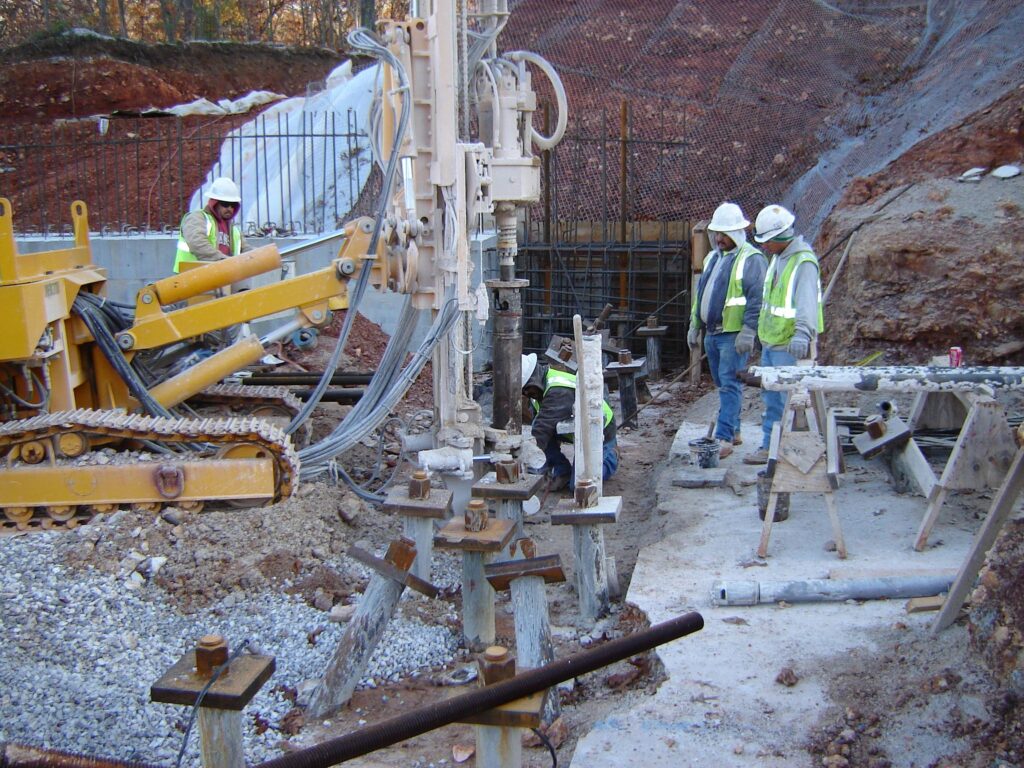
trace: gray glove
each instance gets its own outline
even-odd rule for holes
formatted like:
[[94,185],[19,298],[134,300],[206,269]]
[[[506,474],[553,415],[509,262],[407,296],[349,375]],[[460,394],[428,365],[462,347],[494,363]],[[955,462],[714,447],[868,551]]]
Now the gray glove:
[[755,338],[755,331],[749,327],[744,325],[736,336],[735,343],[735,349],[738,354],[749,354],[753,349]]
[[687,335],[687,342],[689,347],[694,348],[699,347],[701,333],[700,328],[695,324],[691,323]]
[[797,332],[792,338],[788,346],[788,351],[792,356],[798,360],[807,358],[809,354],[810,340],[803,333]]

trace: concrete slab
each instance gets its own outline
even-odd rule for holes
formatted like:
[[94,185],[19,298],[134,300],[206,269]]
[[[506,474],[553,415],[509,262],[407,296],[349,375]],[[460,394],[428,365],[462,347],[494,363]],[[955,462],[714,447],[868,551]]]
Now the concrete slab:
[[710,468],[706,469],[689,467],[678,471],[672,482],[674,486],[685,488],[697,488],[720,487],[725,485],[728,470],[724,467]]
[[[905,599],[790,605],[718,606],[712,596],[716,581],[786,581],[824,578],[841,566],[846,577],[861,572],[867,577],[891,571],[915,573],[959,568],[979,524],[974,514],[988,503],[977,496],[959,497],[943,513],[928,550],[918,553],[911,547],[926,506],[923,497],[893,494],[885,471],[879,464],[850,455],[835,498],[850,557],[844,561],[825,548],[832,535],[823,495],[792,493],[790,519],[774,525],[766,559],[755,556],[761,530],[754,483],[759,467],[742,464],[742,458],[760,447],[750,439],[721,463],[736,480],[723,488],[680,488],[673,481],[690,468],[688,442],[705,434],[706,423],[682,423],[658,482],[658,510],[670,517],[664,539],[640,552],[626,600],[644,610],[653,625],[690,611],[699,611],[706,621],[704,630],[658,649],[669,679],[650,697],[602,721],[578,741],[571,768],[718,766],[812,766],[812,759],[805,748],[815,721],[828,709],[827,672],[835,661],[851,656],[877,654],[880,631],[902,622],[913,632],[927,632],[934,614],[907,614]],[[908,734],[908,752],[921,766],[931,763],[928,743],[914,743]],[[783,667],[791,667],[799,681],[792,688],[775,681]],[[744,435],[760,434],[759,423],[743,423]]]

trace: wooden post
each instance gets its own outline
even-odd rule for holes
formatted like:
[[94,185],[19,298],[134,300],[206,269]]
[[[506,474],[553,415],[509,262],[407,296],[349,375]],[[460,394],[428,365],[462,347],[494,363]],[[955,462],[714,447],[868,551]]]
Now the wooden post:
[[648,374],[651,380],[657,381],[662,378],[661,361],[661,350],[664,336],[668,333],[668,325],[658,325],[656,315],[648,316],[647,325],[637,330],[637,335],[646,339],[646,354]]
[[[544,482],[544,476],[524,473],[519,462],[503,461],[495,463],[495,471],[486,474],[472,486],[473,497],[497,501],[497,519],[513,522],[514,530],[512,541],[518,541],[524,537],[523,518],[523,502],[537,494]],[[502,552],[502,559],[510,559],[511,555],[507,548]]]
[[1006,521],[1010,516],[1024,487],[1024,448],[1020,448],[996,496],[993,500],[983,525],[976,535],[970,551],[950,589],[942,608],[932,627],[933,635],[937,633],[954,622],[961,607],[971,588],[988,552]]
[[[554,660],[554,653],[545,588],[546,583],[564,582],[565,576],[558,555],[535,557],[535,546],[531,539],[522,539],[519,544],[525,558],[488,565],[485,570],[488,580],[496,592],[509,590],[514,613],[516,644],[519,668],[524,669],[533,669],[545,666]],[[560,715],[560,703],[557,695],[548,691],[541,717],[543,724],[549,725]]]
[[[600,618],[608,614],[610,605],[608,568],[602,525],[617,522],[622,503],[622,497],[600,497],[594,506],[587,508],[578,507],[576,499],[562,499],[551,514],[551,525],[567,524],[573,526],[574,556],[574,582],[579,601],[580,622],[584,625],[592,625]],[[577,492],[581,491],[581,483],[577,481]]]
[[201,760],[204,768],[242,768],[246,765],[242,737],[242,713],[238,711],[222,710],[199,707],[198,722]]
[[637,394],[636,377],[646,361],[642,358],[634,361],[628,349],[620,350],[618,362],[608,364],[607,369],[616,373],[618,377],[619,396],[621,416],[620,425],[634,427],[638,426],[637,417]]
[[417,555],[410,571],[421,580],[429,581],[431,568],[434,530],[434,521],[447,518],[451,515],[453,494],[452,490],[432,488],[426,470],[416,469],[406,488],[396,487],[389,489],[387,497],[382,507],[385,512],[398,513],[402,518],[404,536],[413,542]]
[[462,613],[464,641],[469,648],[478,650],[494,642],[495,636],[494,609],[494,590],[485,578],[484,567],[494,554],[506,548],[511,540],[515,529],[513,521],[492,519],[482,531],[467,531],[464,519],[453,518],[435,536],[434,545],[441,548],[462,550]]
[[357,548],[350,548],[348,554],[376,571],[372,576],[364,594],[337,647],[325,674],[311,696],[308,710],[313,717],[319,718],[339,708],[349,700],[363,674],[394,613],[402,593],[407,584],[431,596],[436,595],[437,590],[408,572],[417,556],[412,540],[403,538],[391,542],[383,561]]
[[[476,725],[475,729],[476,739],[476,768],[522,768],[522,738],[520,729],[503,725]],[[503,646],[488,646],[478,662],[482,680],[485,685],[490,685],[510,679],[516,675],[516,660]]]
[[[221,635],[204,635],[195,648],[184,655],[151,686],[150,695],[153,702],[193,706],[199,703],[198,722],[201,760],[204,768],[245,768],[242,730],[242,711],[276,669],[273,657],[247,654],[230,659],[226,640]],[[198,694],[207,689],[201,701]]]

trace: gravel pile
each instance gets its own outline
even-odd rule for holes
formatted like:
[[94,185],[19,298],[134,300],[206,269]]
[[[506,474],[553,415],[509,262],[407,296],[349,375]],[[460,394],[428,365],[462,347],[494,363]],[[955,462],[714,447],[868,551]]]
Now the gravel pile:
[[[243,721],[246,761],[251,765],[281,754],[281,720],[295,706],[284,691],[307,690],[324,671],[345,628],[293,595],[271,592],[229,598],[188,616],[179,612],[156,585],[124,577],[68,568],[62,554],[79,540],[75,533],[59,532],[8,538],[0,542],[0,740],[112,758],[174,766],[191,711],[188,707],[151,703],[149,687],[203,635],[214,633],[224,635],[232,651],[248,641],[247,651],[274,656],[277,670],[246,709]],[[362,683],[364,687],[423,673],[453,660],[459,640],[448,627],[395,617],[377,649]],[[436,558],[434,582],[442,588],[452,588],[460,579],[457,559],[450,557]],[[199,765],[197,729],[194,725],[182,765]],[[403,600],[423,600],[407,589]]]

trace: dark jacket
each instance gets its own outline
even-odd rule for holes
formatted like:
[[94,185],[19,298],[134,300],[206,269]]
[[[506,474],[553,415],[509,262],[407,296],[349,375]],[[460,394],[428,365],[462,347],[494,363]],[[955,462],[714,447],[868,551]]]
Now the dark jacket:
[[[567,387],[559,386],[549,388],[535,404],[531,432],[539,448],[545,450],[552,438],[559,437],[571,440],[571,436],[557,436],[557,426],[559,422],[572,421],[574,416],[575,390]],[[523,390],[533,387],[544,393],[549,367],[539,362]],[[616,426],[614,416],[604,428],[603,441],[607,443],[616,437]]]

